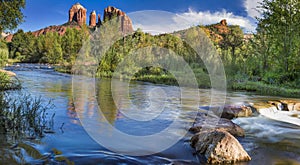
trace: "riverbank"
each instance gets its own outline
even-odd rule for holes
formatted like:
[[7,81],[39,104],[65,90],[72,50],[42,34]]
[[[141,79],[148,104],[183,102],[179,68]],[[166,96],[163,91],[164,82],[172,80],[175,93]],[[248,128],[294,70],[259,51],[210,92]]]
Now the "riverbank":
[[259,82],[247,81],[245,82],[237,82],[232,84],[231,90],[236,91],[240,91],[255,92],[255,93],[263,95],[276,96],[300,98],[300,89],[292,89],[279,86],[266,84],[262,82]]
[[[227,90],[232,91],[238,91],[253,92],[261,95],[272,96],[293,97],[300,98],[300,89],[287,88],[282,86],[274,85],[267,84],[261,81],[245,81],[241,82],[235,81],[234,82],[230,81],[228,84]],[[169,73],[165,72],[156,72],[141,70],[143,71],[139,72],[132,77],[131,81],[139,81],[148,82],[156,84],[173,85],[178,86],[178,83],[175,77]],[[199,88],[204,89],[210,89],[210,80],[209,76],[202,71],[198,69],[193,69]],[[55,70],[62,73],[66,73],[71,74],[71,67],[69,66],[65,67],[61,66],[56,66]],[[108,78],[112,77],[112,73],[108,74],[98,74],[97,77],[104,77]],[[122,77],[122,79],[126,79],[126,77]]]

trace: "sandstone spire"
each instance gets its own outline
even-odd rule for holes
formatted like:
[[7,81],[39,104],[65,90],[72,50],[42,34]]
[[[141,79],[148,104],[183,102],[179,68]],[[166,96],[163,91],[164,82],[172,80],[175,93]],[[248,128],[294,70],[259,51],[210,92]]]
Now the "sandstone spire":
[[97,24],[99,27],[102,23],[101,19],[101,15],[99,13],[98,15],[98,20]]
[[90,13],[89,26],[91,27],[95,27],[96,25],[96,12],[94,11]]

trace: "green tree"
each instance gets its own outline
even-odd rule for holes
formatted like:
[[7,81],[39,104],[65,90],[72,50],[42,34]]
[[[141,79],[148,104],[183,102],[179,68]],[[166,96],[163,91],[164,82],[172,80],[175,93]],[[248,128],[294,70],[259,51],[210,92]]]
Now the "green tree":
[[229,31],[230,32],[221,34],[223,38],[224,39],[220,42],[220,46],[225,49],[226,49],[230,48],[231,52],[231,64],[234,65],[236,64],[237,55],[236,54],[236,50],[242,46],[243,44],[243,33],[242,29],[238,26],[236,25],[232,25],[234,26],[229,26]]
[[45,35],[44,40],[43,47],[44,45],[44,60],[46,60],[41,62],[46,62],[52,64],[57,64],[63,61],[61,43],[61,38],[57,32],[50,32]]
[[25,0],[0,0],[0,33],[4,31],[5,30],[9,30],[14,29],[18,26],[17,25],[23,22],[23,18],[24,18],[23,14],[21,10],[25,7]]
[[300,26],[299,22],[300,18],[300,4],[298,0],[273,0],[275,1],[264,0],[261,4],[262,18],[258,18],[258,33],[264,34],[265,39],[271,47],[272,49],[268,57],[272,59],[276,65],[272,68],[274,72],[279,73],[283,75],[290,75],[288,76],[283,76],[287,79],[295,79],[297,73],[299,76],[299,55],[300,51],[299,47],[300,35]]
[[67,28],[66,33],[62,36],[61,43],[62,50],[63,56],[64,61],[68,63],[69,64],[73,65],[77,57],[77,55],[82,46],[83,42],[86,38],[86,37],[85,33],[83,29],[78,30],[74,28]]
[[23,30],[18,30],[14,35],[14,36],[11,43],[10,44],[10,58],[12,58],[20,60],[22,62],[38,62],[38,59],[36,51],[36,39],[34,35],[30,32],[26,33],[25,34]]
[[3,67],[7,61],[9,52],[7,46],[5,42],[3,42],[0,38],[0,67]]

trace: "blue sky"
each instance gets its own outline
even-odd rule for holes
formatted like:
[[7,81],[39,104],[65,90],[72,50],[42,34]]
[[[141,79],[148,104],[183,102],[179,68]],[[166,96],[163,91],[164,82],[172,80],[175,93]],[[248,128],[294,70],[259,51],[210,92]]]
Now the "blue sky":
[[[132,20],[134,24],[134,28],[140,28],[148,30],[153,29],[164,32],[186,28],[189,26],[200,24],[209,24],[219,22],[221,19],[226,18],[229,24],[238,24],[244,28],[244,31],[253,31],[255,28],[255,21],[254,16],[258,16],[258,14],[254,9],[257,4],[261,0],[27,0],[25,10],[24,8],[25,22],[18,27],[23,29],[26,31],[33,31],[52,25],[59,25],[68,21],[68,11],[71,6],[77,2],[81,3],[87,10],[87,16],[93,10],[102,15],[105,7],[109,6],[114,6],[122,10],[132,17]],[[173,19],[172,27],[165,20]],[[142,18],[136,15],[137,13],[143,13],[140,15],[150,15]],[[180,23],[182,19],[186,23]],[[144,10],[152,10],[152,12],[146,11]],[[163,28],[169,26],[166,30]]]

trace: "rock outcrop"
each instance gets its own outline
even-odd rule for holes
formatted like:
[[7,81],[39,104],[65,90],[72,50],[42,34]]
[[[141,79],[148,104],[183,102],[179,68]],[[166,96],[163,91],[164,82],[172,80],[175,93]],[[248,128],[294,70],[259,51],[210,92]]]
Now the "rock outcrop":
[[98,21],[97,26],[100,26],[102,23],[101,19],[101,15],[99,13],[98,15]]
[[94,11],[90,13],[90,15],[89,19],[90,17],[89,22],[89,26],[91,27],[95,27],[96,25],[96,18],[97,16],[95,11]]
[[219,34],[225,34],[229,32],[229,28],[228,28],[226,19],[222,19],[224,20],[221,20],[219,24],[215,24],[214,27],[215,28],[216,28]]
[[60,35],[64,35],[68,27],[70,28],[74,28],[78,29],[82,28],[78,25],[71,25],[63,26],[65,25],[60,25],[58,26],[50,26],[36,31],[32,32],[33,35],[37,37],[38,36],[47,34],[49,32],[56,32]]
[[69,11],[69,21],[67,22],[75,22],[79,24],[79,25],[83,25],[86,24],[86,14],[87,10],[79,3],[77,3],[71,7]]
[[285,108],[282,110],[295,111],[300,111],[300,101],[294,100],[280,100],[281,103],[283,108]]
[[120,23],[120,30],[123,34],[127,34],[133,32],[133,28],[131,19],[122,11],[121,10],[111,6],[110,6],[104,9],[104,21],[108,21],[116,17],[117,21],[121,22]]
[[222,118],[231,119],[239,117],[247,117],[251,116],[253,112],[252,111],[251,107],[249,106],[243,106],[245,105],[240,106],[236,106],[232,105],[234,106],[225,106],[224,108],[221,116]]
[[269,108],[273,107],[278,110],[281,111],[300,111],[300,101],[298,100],[294,100],[290,99],[292,100],[272,100],[264,102],[256,103],[253,105],[253,109],[254,108],[258,111],[263,108]]
[[202,131],[194,136],[191,140],[191,146],[196,149],[197,153],[202,154],[204,154],[207,159],[207,162],[215,164],[232,163],[246,161],[250,161],[251,159],[247,152],[244,149],[234,136],[233,136],[229,133],[225,131],[216,129],[217,130],[209,131]]
[[230,120],[223,118],[219,118],[215,116],[208,115],[204,113],[199,113],[197,116],[197,117],[193,126],[194,127],[191,127],[189,131],[194,132],[192,133],[197,133],[202,131],[213,130],[217,129],[226,131],[233,135],[233,136],[237,136],[241,137],[245,136],[245,133],[243,129],[238,125],[234,123]]

